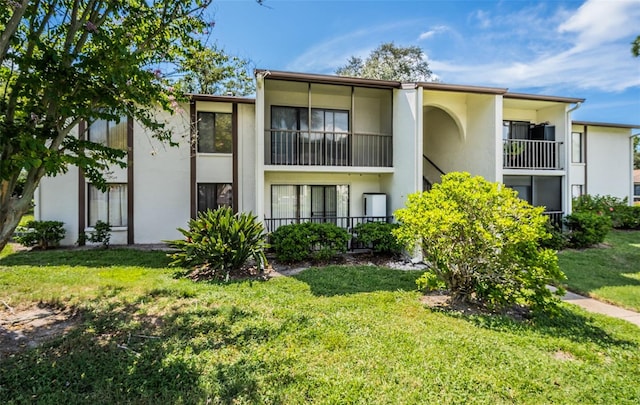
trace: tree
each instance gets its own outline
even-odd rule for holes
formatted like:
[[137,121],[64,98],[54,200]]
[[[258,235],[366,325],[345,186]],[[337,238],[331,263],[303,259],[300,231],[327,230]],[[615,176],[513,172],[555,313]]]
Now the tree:
[[[177,108],[177,94],[170,86],[161,68],[181,63],[203,48],[197,36],[208,26],[202,15],[211,0],[154,0],[142,2],[134,0],[0,0],[0,250],[4,247],[23,214],[30,208],[35,190],[43,176],[53,176],[66,172],[69,165],[76,165],[91,183],[100,188],[107,188],[103,173],[112,165],[124,166],[125,153],[75,136],[75,129],[83,120],[90,124],[99,118],[119,122],[121,117],[130,116],[152,131],[153,136],[163,141],[170,141],[171,134],[155,117],[158,108],[170,111]],[[21,195],[14,193],[23,170],[27,175]]]
[[216,46],[201,49],[193,53],[189,59],[183,61],[177,73],[182,77],[176,81],[176,88],[188,93],[201,94],[210,94],[243,96],[253,94],[255,90],[254,81],[250,71],[250,60],[228,55]]
[[428,273],[444,282],[452,294],[452,300],[461,302],[475,300],[492,308],[503,308],[515,304],[530,306],[535,309],[547,308],[557,300],[547,288],[547,284],[556,284],[565,278],[558,266],[556,252],[540,247],[540,241],[551,236],[544,230],[548,220],[542,213],[543,207],[534,208],[525,201],[518,198],[516,192],[511,189],[465,173],[452,172],[442,177],[442,181],[427,192],[410,195],[405,208],[396,211],[395,215],[401,225],[395,232],[396,236],[408,246],[420,245],[430,269]]
[[432,72],[429,67],[426,57],[422,49],[416,46],[410,46],[404,47],[396,45],[392,42],[382,44],[377,48],[363,61],[361,57],[351,56],[348,61],[347,64],[337,69],[336,74],[343,76],[361,77],[370,79],[393,80],[407,82],[432,81]]
[[632,47],[631,51],[633,55],[633,56],[638,57],[640,56],[640,35],[638,35],[634,41],[632,43]]

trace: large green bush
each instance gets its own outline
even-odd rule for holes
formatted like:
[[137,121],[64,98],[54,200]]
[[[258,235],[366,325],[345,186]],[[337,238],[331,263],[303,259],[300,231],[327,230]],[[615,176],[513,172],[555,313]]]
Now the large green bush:
[[607,195],[603,196],[599,195],[594,196],[586,194],[578,197],[573,200],[573,212],[578,213],[587,212],[603,216],[608,216],[611,220],[611,227],[619,229],[640,229],[640,207],[636,206],[629,206],[627,198],[619,198]]
[[540,241],[550,237],[545,228],[548,219],[542,214],[544,207],[535,208],[518,198],[515,191],[496,183],[491,183],[480,177],[472,177],[467,173],[449,173],[428,192],[410,195],[405,207],[394,213],[402,225],[394,232],[410,249],[419,244],[432,273],[445,283],[455,301],[477,301],[493,309],[504,308],[516,304],[530,307],[537,310],[551,308],[559,299],[547,289],[547,284],[557,284],[565,278],[558,266],[556,252],[540,247]]
[[234,214],[230,207],[223,207],[216,210],[209,210],[198,213],[197,218],[189,220],[189,230],[177,229],[185,236],[184,240],[168,241],[171,247],[178,249],[178,252],[168,255],[173,259],[171,266],[189,267],[204,266],[216,277],[228,279],[230,276],[234,276],[251,257],[259,268],[263,269],[267,262],[264,252],[266,246],[266,233],[263,225],[254,215],[245,213]]
[[307,260],[326,260],[331,258],[340,253],[346,252],[347,247],[350,237],[347,231],[339,227],[332,223],[321,223],[305,222],[307,223],[293,224],[280,226],[271,235],[271,245],[275,252],[277,259],[283,262],[295,262]]
[[398,227],[398,225],[384,222],[369,222],[365,223],[361,223],[354,227],[355,241],[357,243],[361,243],[366,246],[370,246],[374,252],[388,254],[398,254],[402,252],[403,246],[391,232]]
[[60,221],[38,221],[32,220],[27,222],[24,227],[17,227],[14,239],[21,245],[29,247],[36,247],[42,249],[47,249],[53,247],[59,246],[59,242],[64,238],[66,231],[63,227],[64,223]]
[[570,246],[576,248],[586,248],[597,244],[603,242],[607,234],[611,228],[611,220],[608,216],[587,211],[582,212],[575,212],[565,217],[564,222],[568,229],[568,238]]

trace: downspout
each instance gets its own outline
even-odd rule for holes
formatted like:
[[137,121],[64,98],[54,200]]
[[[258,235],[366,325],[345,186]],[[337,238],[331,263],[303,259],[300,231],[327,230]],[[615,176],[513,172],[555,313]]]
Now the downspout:
[[[572,127],[571,113],[581,107],[582,103],[580,101],[566,111],[567,122],[566,139],[565,145],[568,145],[565,149],[565,168],[566,166],[565,184],[564,188],[566,197],[565,202],[565,215],[568,215],[572,213],[571,178],[571,157]],[[586,136],[583,142],[586,146]],[[586,166],[585,168],[585,181],[586,179]]]
[[630,157],[630,166],[631,170],[630,177],[630,192],[629,196],[630,196],[628,203],[632,207],[635,203],[635,198],[634,200],[635,195],[634,190],[635,189],[634,184],[633,178],[634,164],[634,157],[635,151],[633,143],[634,143],[633,138],[640,136],[640,132],[635,134],[633,134],[629,137],[630,141],[631,152]]

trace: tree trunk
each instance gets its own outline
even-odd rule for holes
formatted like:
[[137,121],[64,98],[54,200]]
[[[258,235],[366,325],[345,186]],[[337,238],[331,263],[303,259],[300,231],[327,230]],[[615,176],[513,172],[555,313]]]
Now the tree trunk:
[[9,241],[21,219],[29,210],[34,193],[34,187],[25,187],[25,193],[19,198],[15,198],[11,196],[11,191],[8,190],[8,182],[4,181],[0,184],[0,251],[2,251]]

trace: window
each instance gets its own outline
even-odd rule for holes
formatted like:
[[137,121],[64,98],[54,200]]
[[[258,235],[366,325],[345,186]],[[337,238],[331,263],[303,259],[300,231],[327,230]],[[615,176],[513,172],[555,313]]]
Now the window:
[[89,209],[88,213],[89,219],[89,226],[95,226],[97,221],[102,221],[107,223],[114,227],[118,227],[127,226],[127,184],[109,184],[107,190],[103,192],[89,183]]
[[583,138],[583,134],[579,132],[572,132],[572,163],[584,163],[584,157]]
[[93,142],[101,144],[115,149],[126,150],[127,148],[127,117],[122,117],[119,122],[116,122],[104,120],[97,120],[90,125],[88,131],[88,139]]
[[222,206],[233,207],[233,188],[231,183],[198,183],[198,211],[205,211],[208,209],[214,210]]
[[309,108],[272,106],[271,115],[271,164],[292,165],[324,165],[343,166],[349,164],[350,149],[349,140],[349,112],[345,110],[336,110],[315,108],[311,109],[311,128],[309,128]]
[[546,211],[562,211],[562,177],[556,176],[505,176],[503,182],[506,186],[511,188],[518,192],[518,197],[526,201],[535,206],[542,206],[546,207]]
[[205,112],[197,112],[197,132],[198,136],[197,145],[197,151],[200,153],[232,153],[232,113]]
[[529,122],[521,121],[503,121],[503,140],[512,139],[521,139],[525,140],[530,138],[529,134],[530,124]]
[[634,184],[634,195],[636,196],[640,196],[640,184]]
[[349,204],[349,185],[272,185],[271,208],[272,218],[305,219],[323,219],[349,216],[348,208]]

